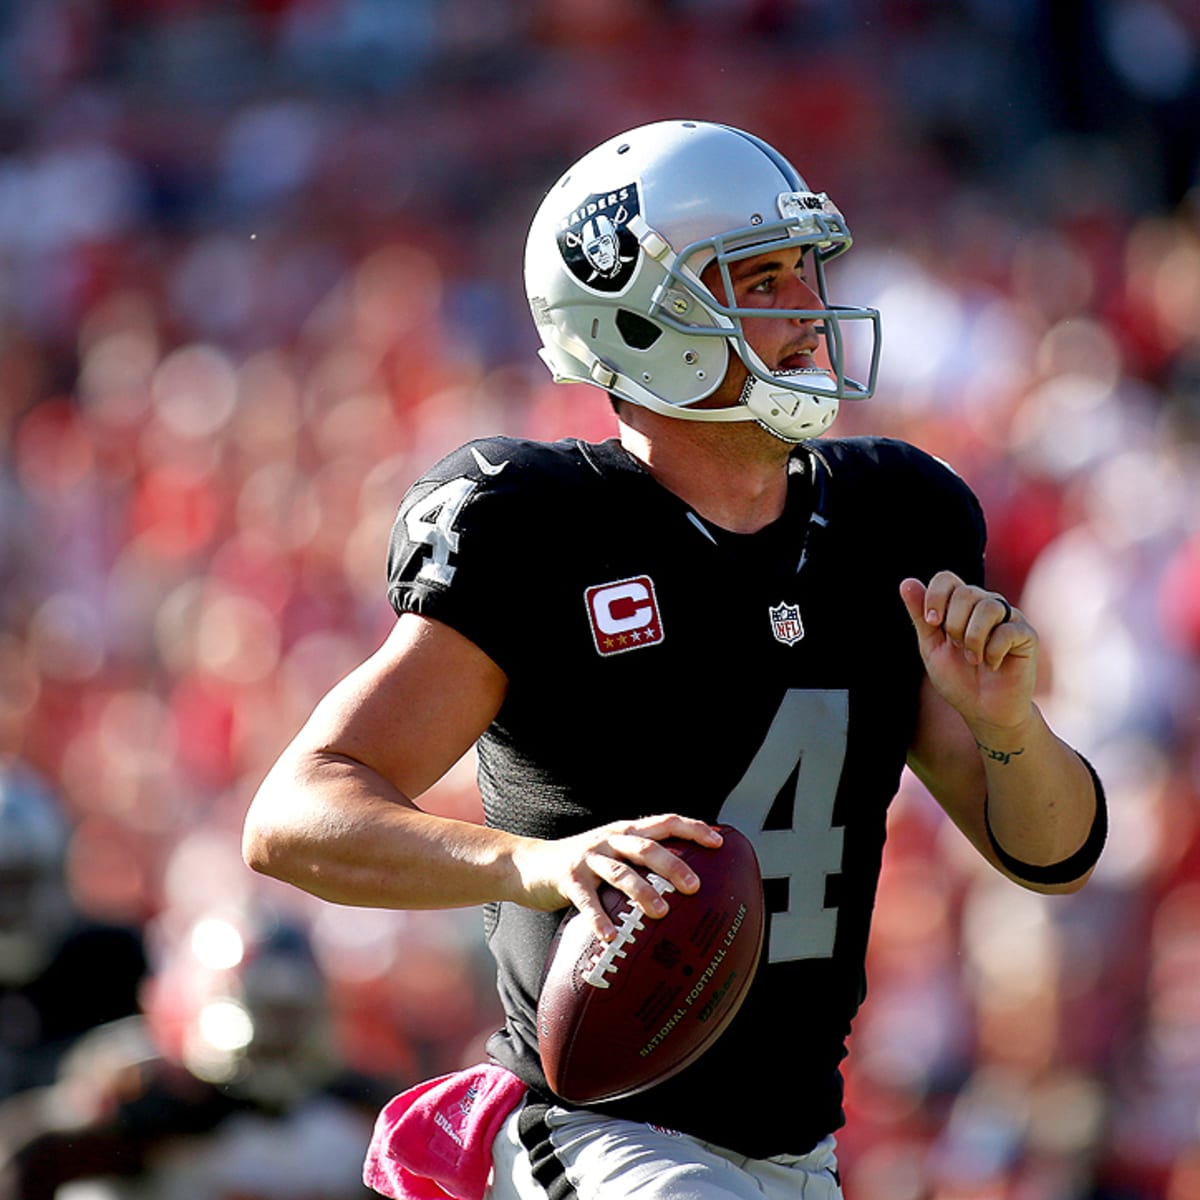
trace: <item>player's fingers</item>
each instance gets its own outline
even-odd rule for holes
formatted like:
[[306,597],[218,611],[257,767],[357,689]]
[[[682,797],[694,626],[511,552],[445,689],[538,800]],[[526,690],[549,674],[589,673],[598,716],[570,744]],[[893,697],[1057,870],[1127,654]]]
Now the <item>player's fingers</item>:
[[707,822],[673,813],[664,813],[628,822],[613,831],[637,835],[656,840],[674,837],[682,838],[715,848],[723,843],[720,830]]
[[983,641],[986,636],[984,627],[987,614],[980,614],[978,610],[981,601],[990,596],[982,589],[973,585],[959,584],[949,595],[941,625],[947,636],[965,648],[968,646],[968,638],[973,638],[970,650],[977,652],[982,650]]
[[672,889],[689,894],[697,890],[701,882],[691,867],[671,850],[652,839],[636,835],[617,835],[610,839],[613,848],[621,858],[637,864],[643,872],[651,872],[666,880]]
[[587,866],[601,879],[621,891],[648,916],[657,918],[666,914],[668,906],[662,895],[672,886],[660,879],[658,888],[649,878],[624,859],[594,852],[587,857]]
[[[969,661],[977,663],[985,660],[993,632],[1007,621],[1012,611],[1007,601],[995,593],[990,593],[977,588],[963,588],[956,592],[948,622],[953,625],[961,619],[963,623],[961,641]],[[1007,639],[1000,639],[996,646],[1006,643]]]
[[924,644],[934,637],[941,634],[928,622],[926,611],[926,586],[917,578],[907,578],[900,585],[900,595],[920,642]]
[[988,636],[982,659],[990,669],[997,670],[1009,655],[1031,656],[1037,652],[1037,634],[1017,609],[1010,609],[1011,615],[993,626]]
[[929,582],[925,590],[924,601],[925,610],[924,618],[927,623],[935,626],[944,625],[953,597],[957,590],[966,586],[961,578],[951,571],[945,570],[936,573]]
[[598,896],[598,884],[608,883],[625,894],[650,917],[662,917],[669,908],[663,897],[674,891],[689,893],[696,891],[701,881],[689,865],[658,840],[662,838],[683,838],[716,848],[723,841],[719,830],[706,822],[672,813],[608,825],[559,845],[568,851],[565,866],[560,870],[555,889],[560,897],[585,914],[597,935],[608,942],[616,931]]
[[600,900],[596,887],[576,878],[572,878],[561,886],[561,895],[577,910],[584,915],[596,936],[606,942],[611,941],[616,934],[616,928]]
[[[996,632],[1013,622],[1014,610],[1006,599],[999,594],[974,587],[965,587],[955,592],[947,618],[947,633],[961,643],[967,661],[975,665],[985,661],[994,669],[1009,651],[1022,641],[1021,637],[1013,637],[1011,629],[999,637],[995,637]],[[1016,614],[1016,623],[1024,627],[1020,614]]]

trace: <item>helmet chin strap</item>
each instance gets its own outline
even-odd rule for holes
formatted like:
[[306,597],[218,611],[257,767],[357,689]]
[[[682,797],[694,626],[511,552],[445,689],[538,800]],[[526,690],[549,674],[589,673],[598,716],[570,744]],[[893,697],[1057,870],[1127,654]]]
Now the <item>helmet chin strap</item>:
[[805,383],[812,391],[798,391],[771,383],[752,374],[748,376],[737,404],[717,408],[703,408],[668,404],[630,378],[613,373],[612,384],[619,384],[619,392],[641,406],[674,419],[704,422],[755,421],[775,436],[788,443],[798,443],[818,436],[830,427],[839,411],[836,383],[826,372],[818,368],[804,368],[777,373],[781,375],[806,377]]
[[771,383],[753,374],[748,377],[740,397],[740,404],[745,406],[750,415],[774,435],[787,442],[799,442],[818,436],[830,427],[839,412],[836,382],[821,368],[802,368],[797,370],[776,372],[781,376],[806,376],[805,384],[813,391],[798,391]]

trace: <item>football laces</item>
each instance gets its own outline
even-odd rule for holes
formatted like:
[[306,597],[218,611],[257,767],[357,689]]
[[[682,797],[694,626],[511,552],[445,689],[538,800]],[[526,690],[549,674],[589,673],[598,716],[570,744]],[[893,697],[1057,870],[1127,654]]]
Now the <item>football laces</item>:
[[[645,914],[639,906],[630,900],[628,909],[618,919],[616,935],[592,961],[591,966],[582,976],[583,981],[597,988],[607,988],[611,986],[606,976],[615,973],[619,967],[618,959],[627,957],[625,947],[636,941],[636,934],[644,928]],[[675,887],[666,880],[654,873],[648,873],[647,880],[659,895],[675,892]]]

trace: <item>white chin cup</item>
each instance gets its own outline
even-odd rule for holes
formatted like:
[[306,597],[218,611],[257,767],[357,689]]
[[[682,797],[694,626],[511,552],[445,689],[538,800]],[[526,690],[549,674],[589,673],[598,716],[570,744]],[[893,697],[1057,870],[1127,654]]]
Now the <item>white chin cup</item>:
[[788,442],[799,442],[819,436],[832,424],[839,411],[839,400],[836,394],[837,385],[828,373],[818,368],[803,368],[798,370],[777,372],[777,376],[804,377],[805,391],[794,390],[752,375],[748,378],[740,399],[757,421],[777,437]]

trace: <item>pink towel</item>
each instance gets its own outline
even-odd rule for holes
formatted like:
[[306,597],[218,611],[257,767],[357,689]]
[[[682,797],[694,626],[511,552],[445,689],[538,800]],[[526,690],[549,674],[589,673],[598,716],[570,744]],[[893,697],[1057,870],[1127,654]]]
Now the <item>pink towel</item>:
[[522,1099],[527,1087],[518,1077],[498,1065],[486,1063],[421,1083],[393,1098],[379,1113],[362,1171],[366,1186],[397,1200],[483,1200],[492,1164],[491,1145],[504,1120]]

